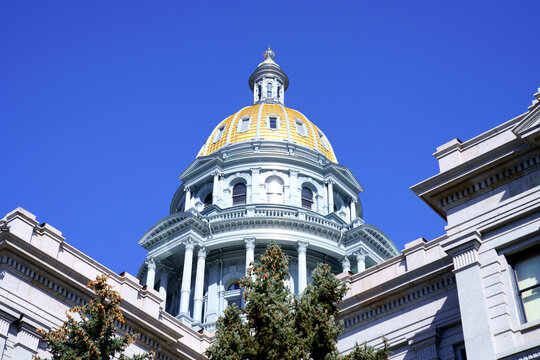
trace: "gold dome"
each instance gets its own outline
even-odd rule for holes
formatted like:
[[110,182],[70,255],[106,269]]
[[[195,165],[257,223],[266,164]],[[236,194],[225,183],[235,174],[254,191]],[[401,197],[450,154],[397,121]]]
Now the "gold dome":
[[279,104],[263,103],[246,107],[226,118],[215,128],[200,151],[198,156],[207,156],[228,145],[257,139],[261,140],[278,141],[282,140],[292,142],[319,152],[324,155],[331,161],[337,163],[337,159],[329,142],[323,132],[319,129],[301,113]]

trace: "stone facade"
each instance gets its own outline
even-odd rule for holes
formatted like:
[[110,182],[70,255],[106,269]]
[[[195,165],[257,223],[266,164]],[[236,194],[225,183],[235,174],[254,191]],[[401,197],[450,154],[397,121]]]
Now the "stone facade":
[[[0,359],[30,359],[33,354],[44,355],[44,347],[35,328],[53,328],[65,321],[65,311],[92,298],[85,284],[102,272],[111,275],[110,282],[123,298],[121,305],[127,321],[120,331],[135,330],[142,335],[127,351],[131,354],[156,350],[159,359],[202,359],[204,350],[211,342],[213,325],[228,304],[243,305],[237,282],[270,241],[278,242],[291,259],[291,278],[288,283],[290,291],[299,295],[310,280],[310,272],[318,262],[329,263],[349,289],[339,311],[345,328],[338,345],[342,352],[348,352],[358,341],[380,346],[383,336],[389,339],[393,359],[531,359],[540,357],[540,305],[538,297],[540,272],[540,106],[536,99],[528,112],[466,142],[454,140],[436,149],[441,172],[411,189],[448,222],[444,235],[430,241],[418,239],[407,244],[401,254],[381,230],[364,222],[359,197],[362,187],[348,168],[337,163],[329,142],[308,119],[287,119],[296,111],[282,107],[289,79],[275,62],[270,49],[250,79],[257,115],[246,118],[237,114],[216,128],[194,162],[179,176],[182,183],[171,202],[170,215],[159,221],[138,241],[149,252],[136,277],[126,273],[116,274],[66,243],[60,232],[20,207],[6,215],[0,224]],[[234,141],[234,130],[246,135],[253,130],[254,138]],[[263,112],[275,105],[283,112]],[[303,143],[294,142],[294,135],[302,138]]]

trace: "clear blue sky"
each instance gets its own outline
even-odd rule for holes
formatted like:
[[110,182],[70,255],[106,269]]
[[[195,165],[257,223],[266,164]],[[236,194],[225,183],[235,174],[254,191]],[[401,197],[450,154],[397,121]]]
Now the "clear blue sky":
[[539,0],[501,1],[426,1],[325,2],[303,1],[221,1],[217,2],[143,1],[0,1],[0,115],[2,154],[0,184],[0,216],[20,206],[37,215],[38,221],[47,222],[64,232],[68,242],[115,271],[137,272],[145,253],[136,242],[154,223],[168,214],[170,201],[180,182],[176,176],[191,163],[215,124],[252,101],[247,81],[269,43],[275,51],[276,60],[291,78],[285,105],[300,110],[326,132],[342,165],[349,166],[366,190],[361,195],[366,220],[383,229],[401,250],[404,244],[419,237],[431,239],[444,233],[444,221],[410,191],[409,187],[439,172],[432,154],[438,146],[456,137],[464,141],[526,111],[540,82],[540,51],[538,35]]

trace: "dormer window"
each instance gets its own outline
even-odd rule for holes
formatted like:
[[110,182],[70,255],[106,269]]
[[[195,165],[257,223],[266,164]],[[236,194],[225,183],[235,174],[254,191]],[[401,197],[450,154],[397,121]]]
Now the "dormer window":
[[267,83],[267,98],[272,98],[272,85],[271,83]]
[[325,136],[319,131],[318,130],[318,135],[323,146],[326,150],[329,150],[329,144]]
[[274,115],[269,115],[267,119],[267,125],[270,130],[278,130],[280,126],[280,121],[278,116]]
[[239,120],[237,132],[242,133],[248,131],[250,126],[250,117],[245,117]]
[[213,142],[214,143],[215,143],[221,139],[223,135],[225,129],[225,125],[221,125],[223,126],[220,126],[214,135]]
[[295,119],[295,123],[296,129],[299,135],[306,137],[308,136],[307,128],[305,124],[302,120],[298,119]]

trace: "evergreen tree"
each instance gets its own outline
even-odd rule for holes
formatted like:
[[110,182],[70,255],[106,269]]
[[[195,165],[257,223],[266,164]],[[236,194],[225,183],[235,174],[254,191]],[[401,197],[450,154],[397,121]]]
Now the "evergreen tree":
[[[134,333],[126,334],[121,336],[117,335],[117,328],[114,322],[124,323],[124,318],[119,307],[120,297],[107,282],[108,276],[102,275],[97,277],[95,281],[90,281],[87,286],[95,292],[95,298],[83,306],[76,306],[68,311],[66,315],[68,319],[59,329],[50,331],[38,330],[43,335],[43,339],[47,344],[47,350],[51,353],[54,360],[108,360],[116,357],[121,360],[142,360],[155,358],[153,353],[128,357],[121,353],[134,342],[138,334]],[[76,321],[70,313],[77,313],[80,320]]]
[[258,262],[251,267],[242,282],[246,304],[244,310],[231,306],[226,308],[224,314],[217,321],[216,341],[206,350],[206,355],[212,360],[255,360],[272,359],[297,360],[301,359],[328,360],[386,360],[389,353],[386,339],[382,349],[375,349],[365,344],[361,347],[357,344],[351,353],[344,356],[340,355],[337,349],[337,339],[343,328],[336,321],[338,310],[337,306],[345,294],[347,287],[333,275],[329,265],[319,264],[313,273],[312,281],[306,288],[301,297],[293,296],[285,285],[289,277],[288,260],[279,247],[272,242]]

